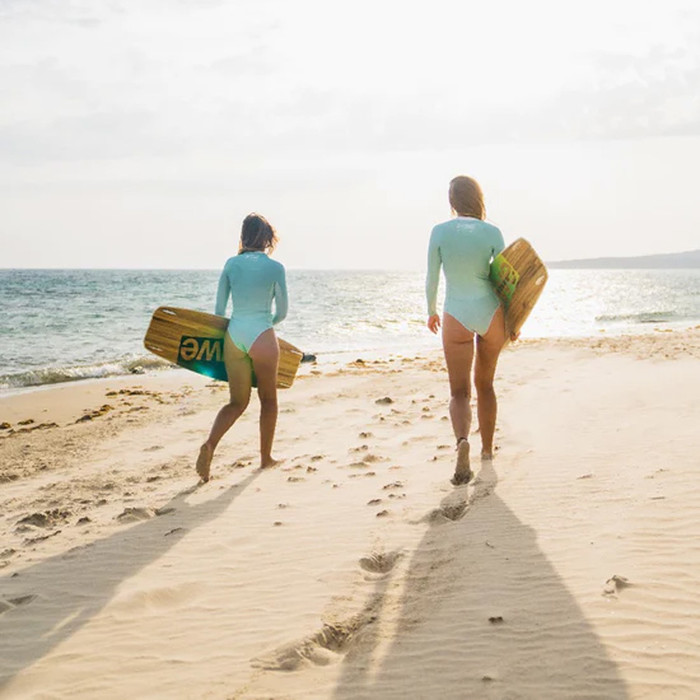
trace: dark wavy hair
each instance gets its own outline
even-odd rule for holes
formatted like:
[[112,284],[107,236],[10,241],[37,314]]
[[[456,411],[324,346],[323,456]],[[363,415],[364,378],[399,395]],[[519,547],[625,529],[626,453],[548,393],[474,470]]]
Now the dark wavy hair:
[[251,251],[270,252],[274,249],[278,241],[278,238],[275,230],[269,222],[263,216],[256,213],[251,213],[243,219],[239,247],[239,254]]
[[457,215],[477,218],[482,220],[485,219],[485,209],[482,191],[477,181],[470,177],[461,175],[456,177],[451,180],[449,188],[449,201],[452,208]]

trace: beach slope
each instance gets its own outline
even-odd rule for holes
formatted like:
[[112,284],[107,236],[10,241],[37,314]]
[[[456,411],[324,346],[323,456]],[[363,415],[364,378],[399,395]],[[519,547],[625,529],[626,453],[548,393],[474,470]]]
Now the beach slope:
[[414,698],[696,698],[700,685],[700,411],[700,330],[605,340],[530,341],[506,349],[496,378],[500,404],[497,459],[475,465],[478,477],[469,486],[451,487],[454,445],[447,416],[447,382],[440,354],[357,362],[322,370],[305,368],[292,389],[281,393],[276,453],[285,460],[273,470],[257,470],[257,402],[224,439],[212,465],[213,481],[198,486],[192,462],[226,393],[225,386],[183,371],[64,385],[0,398],[0,607],[0,697],[309,699]]

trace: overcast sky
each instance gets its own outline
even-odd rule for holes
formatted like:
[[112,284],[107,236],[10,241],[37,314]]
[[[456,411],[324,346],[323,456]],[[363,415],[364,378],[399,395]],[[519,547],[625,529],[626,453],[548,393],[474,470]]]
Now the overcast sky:
[[446,186],[455,174],[471,174],[483,184],[489,220],[502,228],[506,241],[526,236],[546,259],[673,252],[700,247],[700,4],[695,0],[519,0],[402,2],[371,0],[97,0],[0,0],[0,267],[218,267],[235,251],[242,218],[250,211],[261,211],[277,227],[281,240],[276,256],[291,268],[422,268],[430,227],[449,216]]

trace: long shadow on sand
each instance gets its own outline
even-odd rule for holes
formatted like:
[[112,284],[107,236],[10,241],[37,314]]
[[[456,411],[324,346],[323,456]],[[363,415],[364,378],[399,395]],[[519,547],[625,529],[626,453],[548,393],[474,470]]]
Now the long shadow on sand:
[[217,497],[193,506],[188,504],[186,499],[195,489],[184,490],[159,510],[164,514],[114,533],[110,536],[43,561],[20,571],[16,577],[6,576],[0,579],[0,594],[7,598],[20,595],[31,600],[0,615],[0,691],[21,671],[42,658],[53,648],[70,637],[89,621],[110,601],[119,585],[165,553],[190,531],[216,518],[259,474],[255,472],[227,489]]
[[[430,527],[409,562],[400,599],[389,600],[387,580],[378,580],[367,601],[379,619],[368,625],[349,647],[333,697],[337,700],[386,700],[393,698],[460,700],[467,698],[512,698],[516,699],[571,698],[622,700],[628,696],[624,682],[602,643],[560,577],[539,548],[533,529],[519,521],[495,492],[497,476],[491,464],[484,464],[468,504],[464,486],[450,494],[429,519]],[[396,619],[396,627],[389,631],[381,625],[386,618]]]

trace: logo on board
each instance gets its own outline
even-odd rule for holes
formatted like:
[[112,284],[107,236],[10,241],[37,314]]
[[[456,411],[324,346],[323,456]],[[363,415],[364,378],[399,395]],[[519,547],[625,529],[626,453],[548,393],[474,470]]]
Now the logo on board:
[[178,358],[186,363],[195,362],[223,362],[223,338],[218,338],[204,337],[182,336],[180,342],[178,353]]
[[508,302],[512,299],[514,293],[520,278],[519,273],[501,253],[494,258],[490,272],[491,279],[495,287],[496,292],[500,297]]

